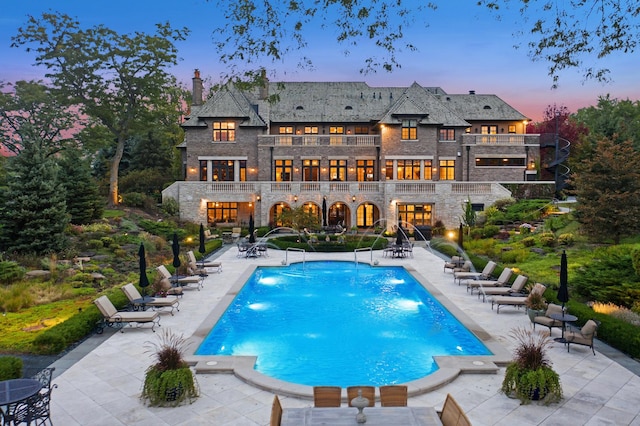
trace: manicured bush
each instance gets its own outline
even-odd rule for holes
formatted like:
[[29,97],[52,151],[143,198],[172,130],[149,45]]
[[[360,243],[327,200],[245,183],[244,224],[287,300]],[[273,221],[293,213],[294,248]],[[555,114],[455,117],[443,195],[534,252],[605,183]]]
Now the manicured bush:
[[551,247],[555,246],[556,242],[556,239],[554,234],[550,232],[546,232],[541,234],[538,238],[538,241],[539,239],[541,245],[547,247]]
[[563,233],[565,234],[560,234],[558,237],[558,244],[567,246],[573,244],[575,239],[574,235],[570,233]]
[[535,246],[536,242],[535,238],[531,237],[526,237],[521,240],[521,243],[526,247],[531,247]]
[[485,238],[492,238],[497,235],[500,231],[500,227],[496,225],[487,225],[482,228],[482,237]]
[[519,264],[517,263],[525,262],[531,253],[529,250],[523,249],[513,249],[515,250],[503,251],[501,257],[501,262],[509,264]]
[[21,378],[23,373],[23,362],[21,358],[13,356],[0,356],[0,381],[15,379]]

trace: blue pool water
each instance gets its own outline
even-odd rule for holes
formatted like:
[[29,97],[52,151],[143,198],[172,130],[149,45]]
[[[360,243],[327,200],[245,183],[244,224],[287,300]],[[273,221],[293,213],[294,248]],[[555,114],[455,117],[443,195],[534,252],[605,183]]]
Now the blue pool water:
[[438,369],[432,357],[442,355],[491,355],[490,351],[408,273],[401,267],[377,267],[349,262],[326,262],[297,263],[287,267],[258,267],[215,326],[196,351],[196,355],[257,355],[256,369],[263,374],[289,382],[306,385],[333,385],[345,387],[352,385],[382,385],[408,382],[428,375]]

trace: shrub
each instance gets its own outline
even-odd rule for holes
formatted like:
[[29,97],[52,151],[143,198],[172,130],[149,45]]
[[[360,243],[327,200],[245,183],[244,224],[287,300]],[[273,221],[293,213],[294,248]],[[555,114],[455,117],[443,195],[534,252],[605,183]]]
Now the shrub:
[[0,381],[2,381],[21,378],[23,373],[23,362],[21,358],[13,356],[0,356]]
[[154,209],[156,205],[156,200],[150,197],[145,194],[137,192],[130,192],[122,195],[122,204],[129,207],[133,207],[147,209]]
[[101,238],[100,239],[100,240],[103,244],[104,247],[109,247],[114,243],[114,239],[110,237],[106,236]]
[[0,288],[0,307],[3,311],[10,312],[16,312],[22,309],[30,307],[34,304],[34,295],[29,285],[25,283],[18,283],[20,284],[15,284],[6,289]]
[[173,198],[169,198],[165,200],[162,203],[161,209],[169,216],[177,216],[179,213],[179,203]]
[[536,242],[535,238],[531,237],[527,237],[523,239],[522,238],[521,243],[526,247],[531,247],[535,246]]
[[547,247],[552,247],[556,244],[556,239],[554,234],[550,232],[544,232],[546,233],[542,233],[539,237],[539,240],[541,245]]
[[501,257],[501,261],[504,263],[515,264],[525,262],[528,258],[530,254],[530,251],[525,249],[514,249],[516,250],[503,251]]
[[0,283],[7,285],[20,280],[25,277],[25,268],[21,267],[17,262],[9,261],[0,261]]
[[498,234],[500,230],[499,226],[493,225],[486,225],[486,226],[482,228],[482,234],[481,234],[483,238],[491,238]]
[[100,249],[104,247],[104,245],[102,241],[100,240],[89,240],[88,242],[88,246],[93,249]]
[[573,244],[575,239],[573,234],[571,233],[563,233],[565,234],[560,234],[558,237],[558,244],[567,246]]

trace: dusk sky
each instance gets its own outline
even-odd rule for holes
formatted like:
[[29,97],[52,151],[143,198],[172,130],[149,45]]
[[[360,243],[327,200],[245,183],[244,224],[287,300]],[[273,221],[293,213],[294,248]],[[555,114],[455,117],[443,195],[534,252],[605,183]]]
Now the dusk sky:
[[[260,63],[276,73],[269,78],[274,81],[364,81],[373,86],[406,86],[415,81],[424,86],[439,86],[449,93],[467,93],[470,89],[480,93],[495,94],[535,121],[541,120],[544,109],[553,104],[567,106],[571,112],[596,103],[599,96],[610,94],[612,98],[640,100],[640,84],[637,77],[640,53],[614,55],[598,65],[610,68],[613,82],[606,84],[590,81],[584,82],[579,70],[566,70],[560,76],[559,89],[551,89],[552,81],[547,72],[547,63],[530,61],[526,47],[515,49],[514,45],[520,41],[524,46],[527,42],[513,37],[519,17],[516,13],[500,22],[473,1],[437,1],[438,11],[427,10],[430,24],[426,29],[421,23],[406,31],[406,35],[420,50],[398,55],[402,68],[389,73],[384,71],[366,75],[359,74],[366,57],[376,53],[365,41],[355,48],[331,43],[336,37],[331,29],[305,34],[309,47],[302,53],[296,51],[279,64]],[[178,43],[180,62],[172,71],[189,88],[194,69],[200,69],[202,76],[217,82],[225,67],[219,63],[212,40],[214,28],[222,19],[215,2],[200,0],[169,1],[165,0],[116,0],[104,1],[56,0],[22,0],[4,8],[0,21],[0,81],[43,79],[45,69],[33,67],[35,56],[21,48],[10,48],[11,38],[26,21],[28,15],[38,16],[49,10],[63,12],[79,20],[83,29],[102,24],[120,33],[153,32],[155,23],[169,21],[174,28],[188,27],[191,32],[187,41]],[[303,54],[312,58],[315,70],[300,70],[296,65]],[[352,51],[348,57],[342,53],[347,47]]]

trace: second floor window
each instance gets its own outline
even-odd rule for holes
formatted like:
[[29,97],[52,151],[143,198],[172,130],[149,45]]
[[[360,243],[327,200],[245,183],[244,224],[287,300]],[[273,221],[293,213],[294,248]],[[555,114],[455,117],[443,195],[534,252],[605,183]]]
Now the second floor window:
[[357,181],[374,181],[374,160],[357,160],[356,167],[357,165],[356,172]]
[[319,164],[319,160],[303,160],[302,169],[302,181],[319,181],[320,171]]
[[347,160],[330,160],[330,181],[347,181]]
[[397,180],[420,180],[420,160],[397,160]]
[[454,129],[448,128],[441,128],[439,131],[439,140],[444,141],[455,141],[455,133]]
[[235,130],[235,122],[219,122],[215,121],[217,122],[213,122],[213,142],[222,142],[235,141],[236,137]]
[[292,181],[292,160],[275,160],[275,181]]
[[211,160],[212,170],[212,181],[234,181],[234,160]]
[[440,160],[439,163],[440,170],[439,171],[439,176],[440,180],[455,180],[455,160]]
[[206,160],[201,160],[199,161],[200,169],[200,181],[207,181],[207,169],[208,161]]
[[402,124],[401,139],[404,140],[413,140],[417,139],[417,120],[402,120]]

